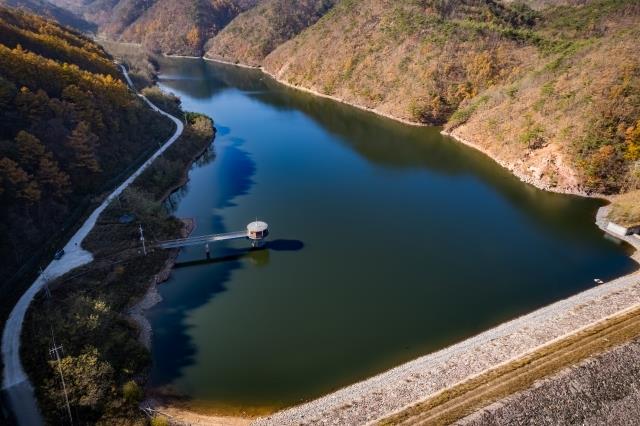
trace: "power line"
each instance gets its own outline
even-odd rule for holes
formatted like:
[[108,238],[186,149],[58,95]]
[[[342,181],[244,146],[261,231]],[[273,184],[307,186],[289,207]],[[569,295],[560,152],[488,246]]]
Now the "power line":
[[143,251],[143,252],[146,257],[147,253],[146,250],[145,240],[143,232],[142,226],[140,223],[139,225],[140,239],[142,243]]

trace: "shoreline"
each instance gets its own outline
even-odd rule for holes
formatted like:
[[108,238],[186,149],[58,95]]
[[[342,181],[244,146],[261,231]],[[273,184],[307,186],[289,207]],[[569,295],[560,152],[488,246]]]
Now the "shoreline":
[[[435,418],[438,424],[445,418],[450,419],[452,423],[484,412],[485,408],[495,402],[510,398],[521,392],[532,391],[540,381],[553,380],[553,376],[582,363],[636,339],[639,334],[640,303],[636,303],[627,308],[552,340],[510,360],[499,364],[432,394],[425,399],[406,406],[380,420],[382,424],[391,424],[400,419],[422,420],[423,417],[431,420]],[[526,375],[534,376],[526,378],[524,386],[513,384],[514,380],[519,381]],[[506,392],[498,390],[505,382],[507,387],[515,386]],[[493,395],[487,396],[491,391],[493,386]]]
[[[414,376],[426,372],[422,366],[415,371],[418,365],[447,357],[447,353],[458,352],[459,347],[464,347],[467,355],[471,352],[468,347],[486,341],[489,335],[500,335],[488,341],[511,336],[502,333],[519,325],[526,330],[536,327],[536,322],[542,317],[546,318],[554,313],[558,316],[576,316],[575,312],[595,304],[596,299],[607,299],[613,296],[619,296],[621,283],[632,282],[627,290],[640,292],[640,269],[604,284],[584,291],[568,298],[554,303],[522,316],[498,325],[477,335],[431,354],[425,355],[357,383],[350,385],[314,400],[278,412],[271,415],[255,419],[255,424],[303,424],[324,421],[329,414],[328,410],[339,408],[343,412],[358,407],[358,411],[366,410],[367,406],[375,409],[387,401],[380,397],[383,393],[375,393],[375,397],[371,404],[363,406],[357,400],[366,396],[357,390],[362,387],[373,386],[379,387],[381,382],[389,382],[388,374],[397,375],[399,371],[404,372],[401,382],[407,384],[414,382]],[[521,173],[511,164],[496,157],[483,148],[450,132],[443,130],[442,134],[481,152],[509,171],[520,180],[545,191],[611,201],[611,197],[601,194],[589,194],[575,190],[549,187]],[[307,88],[294,85],[280,79],[260,66],[251,66],[202,56],[202,60],[248,69],[257,69],[284,86],[352,106],[365,111],[409,125],[422,127],[427,125],[410,121]],[[529,347],[507,359],[503,363],[518,358],[528,351],[554,340],[573,334],[608,317],[617,315],[631,307],[628,303],[624,306],[607,313],[605,317],[596,314],[579,325],[568,327],[563,335],[557,335],[533,347]],[[634,241],[611,234],[606,230],[606,215],[609,205],[599,208],[596,218],[596,223],[603,231],[619,240],[624,240],[635,249],[631,257],[640,264],[640,239]],[[352,422],[354,417],[337,416],[331,419],[336,422]],[[420,399],[412,398],[408,403],[394,409],[398,410],[411,405]],[[359,418],[365,423],[380,417],[373,417]],[[474,374],[478,374],[496,365],[488,365]],[[402,388],[397,388],[394,393],[402,393]],[[174,55],[163,55],[167,57],[179,57]],[[384,415],[392,413],[385,410]]]
[[639,264],[640,264],[640,235],[636,236],[630,235],[624,236],[624,237],[613,233],[607,229],[607,227],[610,221],[607,218],[611,205],[607,205],[599,208],[596,214],[596,224],[605,234],[610,236],[618,240],[623,241],[634,249],[634,253],[629,256]]
[[[133,303],[131,307],[126,311],[126,315],[135,323],[139,330],[139,342],[149,350],[151,350],[151,342],[153,331],[150,323],[146,317],[145,312],[161,302],[162,298],[158,292],[157,287],[160,284],[168,280],[180,251],[176,248],[171,254],[160,271],[151,279],[146,294],[138,301]],[[216,130],[214,126],[213,131],[213,137],[210,143],[197,152],[184,166],[181,178],[176,184],[169,187],[161,196],[161,202],[163,203],[175,192],[187,184],[189,180],[189,172],[194,164],[211,146],[215,142]],[[195,218],[177,218],[184,223],[181,232],[181,238],[187,238],[195,229],[197,225]]]
[[206,61],[219,63],[234,66],[241,68],[259,70],[263,71],[261,66],[253,66],[245,64],[232,62],[221,59],[211,58],[204,56],[200,58]]
[[[610,201],[612,197],[608,195],[596,193],[588,193],[584,191],[578,190],[553,187],[543,184],[534,178],[526,175],[517,170],[515,165],[496,156],[484,148],[473,142],[456,135],[452,131],[448,131],[443,129],[440,133],[444,136],[452,138],[453,140],[478,151],[485,155],[502,167],[506,169],[523,183],[527,183],[541,190],[555,193],[578,196],[588,198],[602,199]],[[322,93],[312,89],[290,83],[280,78],[275,74],[269,71],[262,66],[253,66],[202,56],[203,60],[241,68],[258,70],[271,78],[278,83],[287,87],[344,104],[386,118],[408,125],[416,127],[437,127],[409,120],[352,102],[343,99],[335,96]],[[178,56],[165,55],[165,57],[178,57]]]
[[437,127],[404,119],[378,110],[351,102],[339,97],[322,93],[312,89],[290,83],[279,78],[274,74],[268,71],[264,67],[258,68],[266,75],[270,77],[275,81],[290,88],[311,94],[320,97],[328,99],[368,112],[375,114],[381,117],[387,118],[408,125],[416,127]]
[[163,53],[162,55],[163,57],[172,58],[180,58],[195,59],[199,59],[203,58],[199,56],[183,55],[167,54]]
[[439,394],[456,385],[522,358],[544,347],[631,311],[640,308],[640,239],[632,236],[621,238],[607,230],[609,205],[598,208],[596,224],[604,233],[629,244],[635,251],[630,257],[639,264],[632,272],[493,327],[445,348],[399,365],[388,370],[310,401],[255,420],[252,425],[301,425],[322,423],[349,424],[353,423],[370,425],[414,406],[418,403]]
[[[168,280],[179,254],[180,250],[173,250],[173,252],[166,261],[161,270],[151,279],[147,290],[143,297],[137,301],[127,310],[125,315],[136,324],[139,332],[138,341],[151,352],[151,343],[153,334],[153,330],[150,322],[146,316],[146,311],[152,308],[163,300],[158,291],[158,285]],[[184,218],[180,219],[184,225],[181,231],[181,238],[185,238],[189,236],[196,227],[196,221],[192,218]]]
[[[413,121],[403,118],[352,102],[339,97],[322,93],[316,90],[290,83],[282,79],[262,66],[254,66],[203,56],[203,60],[241,68],[258,70],[271,78],[278,83],[287,87],[344,104],[358,109],[364,111],[408,125],[416,127],[439,127]],[[478,151],[485,155],[502,167],[506,169],[522,182],[532,185],[538,189],[550,192],[562,194],[579,196],[587,198],[603,199],[609,201],[611,200],[611,196],[597,193],[589,193],[580,190],[568,189],[553,187],[543,184],[534,178],[526,175],[517,170],[515,165],[501,159],[477,144],[454,134],[453,130],[449,131],[442,129],[441,134]],[[179,57],[177,56],[164,55],[167,57]]]
[[534,178],[526,175],[515,167],[516,165],[501,159],[494,155],[488,150],[475,143],[457,135],[453,131],[442,130],[441,134],[451,138],[459,143],[476,150],[483,154],[508,171],[522,182],[533,186],[538,189],[549,192],[568,195],[573,195],[587,198],[602,199],[610,202],[613,198],[609,195],[594,193],[588,193],[580,190],[568,189],[546,185]]
[[[317,96],[323,98],[328,99],[398,122],[415,127],[439,127],[413,121],[406,119],[349,101],[339,97],[322,93],[316,90],[290,83],[280,78],[275,74],[269,71],[261,65],[254,66],[205,56],[189,56],[183,55],[161,54],[166,58],[177,58],[200,59],[210,62],[246,69],[258,70],[283,86]],[[515,165],[496,156],[486,149],[473,142],[454,134],[455,129],[449,130],[441,129],[441,134],[480,152],[508,171],[522,182],[533,186],[538,189],[549,192],[568,195],[573,195],[587,198],[602,199],[610,202],[614,196],[597,193],[590,193],[580,190],[557,187],[553,187],[542,183],[536,179],[517,170]]]
[[175,404],[167,403],[162,402],[153,397],[148,397],[141,405],[145,411],[153,413],[166,418],[179,424],[198,425],[223,426],[247,426],[251,424],[253,418],[237,416],[231,416],[211,414],[202,414],[190,409],[181,407]]
[[379,116],[383,117],[415,127],[437,127],[412,121],[398,117],[392,115],[378,110],[357,104],[332,95],[325,94],[312,89],[290,83],[281,79],[261,66],[251,66],[203,56],[201,59],[208,61],[226,65],[235,66],[241,68],[258,70],[271,78],[278,83],[287,87],[314,95],[320,97],[332,100],[358,109],[364,111],[370,112]]
[[[133,303],[131,307],[124,312],[125,316],[134,323],[138,331],[138,340],[151,354],[153,334],[153,328],[146,315],[147,311],[155,306],[163,300],[158,290],[159,285],[169,280],[171,274],[181,250],[174,249],[165,262],[161,270],[150,279],[148,288],[143,297]],[[145,395],[147,395],[140,405],[146,412],[154,413],[172,420],[177,420],[191,424],[203,424],[201,419],[208,417],[210,421],[216,420],[213,424],[223,426],[246,426],[251,419],[233,416],[206,416],[199,413],[181,408],[176,404],[172,404],[170,400],[162,402],[152,396],[148,396],[148,391],[153,389],[148,385],[149,371],[144,374],[146,385]],[[195,162],[209,150],[215,141],[217,131],[214,125],[212,140],[192,156],[192,157],[184,166],[182,175],[177,183],[167,188],[161,197],[163,204],[173,194],[189,182],[189,174]],[[183,224],[180,234],[181,238],[185,238],[192,234],[197,226],[196,218],[178,218]]]
[[546,306],[530,313],[506,322],[448,347],[400,365],[377,375],[348,386],[319,398],[256,420],[253,425],[298,425],[323,423],[332,424],[372,424],[386,417],[404,410],[451,387],[502,365],[515,361],[532,352],[555,341],[574,335],[587,328],[640,306],[640,269],[630,274]]

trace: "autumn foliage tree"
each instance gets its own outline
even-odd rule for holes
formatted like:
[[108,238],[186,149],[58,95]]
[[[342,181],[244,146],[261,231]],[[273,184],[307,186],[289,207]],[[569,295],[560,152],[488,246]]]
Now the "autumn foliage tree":
[[6,186],[6,190],[3,188],[2,194],[7,198],[12,198],[28,205],[32,204],[40,199],[41,194],[36,182],[18,163],[7,157],[3,157],[0,161],[0,175],[3,182]]
[[97,173],[101,171],[96,154],[96,148],[98,140],[97,136],[91,132],[89,125],[84,121],[80,121],[70,135],[67,141],[67,146],[73,154],[73,158],[70,165],[73,170],[80,174],[84,171],[92,173]]
[[628,128],[625,134],[625,140],[627,152],[626,153],[627,158],[633,161],[640,160],[640,118],[634,126]]

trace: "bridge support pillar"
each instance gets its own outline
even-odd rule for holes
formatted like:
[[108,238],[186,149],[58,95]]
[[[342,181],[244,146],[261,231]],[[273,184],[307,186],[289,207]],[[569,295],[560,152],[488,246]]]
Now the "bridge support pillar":
[[264,247],[265,243],[265,241],[263,240],[251,240],[251,247],[254,248],[260,248]]

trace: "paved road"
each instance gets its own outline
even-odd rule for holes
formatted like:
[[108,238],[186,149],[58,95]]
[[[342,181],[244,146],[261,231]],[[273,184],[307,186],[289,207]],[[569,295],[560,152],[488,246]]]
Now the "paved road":
[[[97,207],[64,247],[65,255],[59,260],[53,260],[22,296],[14,307],[6,323],[2,336],[1,350],[4,367],[2,386],[20,426],[36,426],[43,423],[37,410],[37,403],[33,394],[33,389],[23,368],[20,357],[20,339],[22,327],[26,312],[35,295],[42,289],[46,282],[62,275],[75,268],[93,261],[91,253],[81,248],[82,242],[94,226],[99,215],[103,212],[113,199],[117,197],[160,155],[179,138],[183,131],[184,125],[179,119],[159,109],[143,96],[139,95],[151,108],[172,120],[176,125],[176,131],[144,164],[110,194],[101,205]],[[133,88],[133,84],[125,68],[121,67],[128,84]]]

